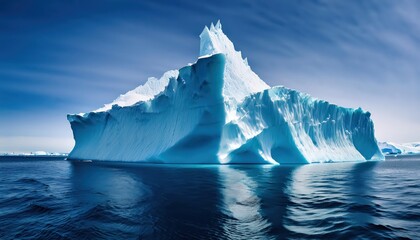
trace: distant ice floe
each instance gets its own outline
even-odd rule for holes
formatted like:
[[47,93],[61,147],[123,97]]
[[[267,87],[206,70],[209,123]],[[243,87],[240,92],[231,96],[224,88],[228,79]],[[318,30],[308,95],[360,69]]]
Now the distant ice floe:
[[33,152],[16,152],[4,153],[0,153],[0,156],[66,156],[69,154],[65,153],[52,152],[40,151],[37,151]]
[[383,154],[387,155],[406,154],[420,154],[420,142],[404,143],[398,144],[400,143],[384,142],[379,142],[378,144]]

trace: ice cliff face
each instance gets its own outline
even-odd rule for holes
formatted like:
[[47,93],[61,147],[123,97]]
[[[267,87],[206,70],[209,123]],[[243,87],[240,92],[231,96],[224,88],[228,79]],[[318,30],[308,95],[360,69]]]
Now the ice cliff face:
[[224,33],[219,22],[215,26],[205,27],[200,36],[200,57],[196,63],[176,71],[169,71],[159,79],[151,78],[143,85],[119,97],[112,103],[90,113],[68,116],[76,143],[68,158],[75,159],[176,163],[270,163],[274,164],[291,163],[305,163],[339,161],[360,161],[383,158],[374,136],[373,124],[370,118],[370,113],[357,109],[344,108],[312,98],[308,95],[282,87],[271,88],[254,73]]
[[196,64],[179,69],[178,77],[170,77],[167,85],[164,90],[148,101],[141,101],[131,106],[122,107],[114,104],[110,110],[103,112],[93,112],[82,116],[78,115],[69,115],[68,118],[71,123],[76,144],[68,158],[125,161],[156,161],[169,163],[176,162],[188,163],[193,162],[216,163],[222,129],[225,122],[224,100],[222,95],[225,58],[223,54],[216,54],[211,57],[199,59]]

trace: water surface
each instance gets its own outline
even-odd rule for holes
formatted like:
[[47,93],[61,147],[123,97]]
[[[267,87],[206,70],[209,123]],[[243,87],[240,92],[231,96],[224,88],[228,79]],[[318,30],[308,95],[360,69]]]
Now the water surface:
[[375,239],[417,238],[420,231],[420,162],[418,158],[389,160],[384,162],[340,163],[293,166],[249,165],[220,166],[216,165],[158,165],[73,162],[49,159],[26,160],[16,159],[0,159],[0,239],[157,239],[301,239],[364,238]]

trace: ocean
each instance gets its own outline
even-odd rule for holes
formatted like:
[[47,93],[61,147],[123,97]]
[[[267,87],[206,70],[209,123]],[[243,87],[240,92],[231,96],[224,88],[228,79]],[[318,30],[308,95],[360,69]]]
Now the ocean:
[[189,165],[135,164],[84,162],[72,162],[57,158],[0,158],[0,239],[248,239],[420,239],[420,156],[408,158],[391,158],[382,162],[338,163],[286,166],[258,165]]

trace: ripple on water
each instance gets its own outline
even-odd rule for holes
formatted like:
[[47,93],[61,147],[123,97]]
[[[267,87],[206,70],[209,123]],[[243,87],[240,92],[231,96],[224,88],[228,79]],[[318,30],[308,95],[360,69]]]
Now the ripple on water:
[[262,166],[256,165],[210,166],[135,165],[90,163],[78,164],[51,161],[40,164],[27,161],[18,163],[2,162],[0,166],[0,239],[189,239],[401,239],[416,239],[420,230],[420,193],[419,180],[420,160],[415,163],[399,160],[395,162],[326,164],[298,166]]

